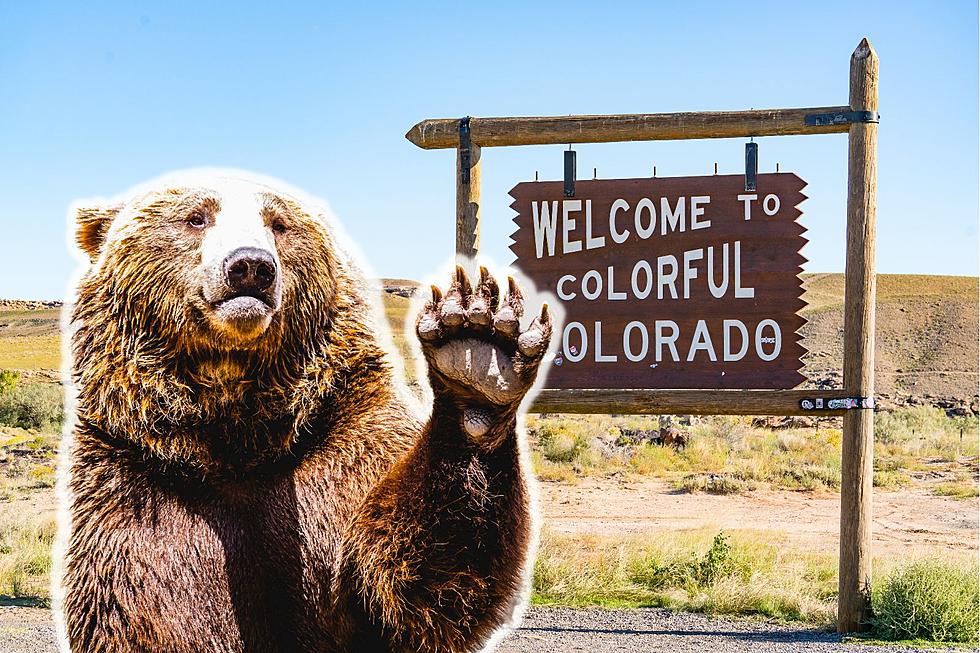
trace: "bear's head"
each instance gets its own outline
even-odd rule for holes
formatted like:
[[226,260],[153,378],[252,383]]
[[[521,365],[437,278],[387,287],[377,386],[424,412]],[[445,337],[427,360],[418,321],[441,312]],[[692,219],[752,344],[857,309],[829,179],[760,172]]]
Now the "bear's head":
[[239,457],[249,441],[258,449],[268,446],[267,437],[286,447],[297,437],[297,419],[309,418],[338,383],[337,374],[368,357],[378,370],[382,354],[374,339],[360,276],[337,245],[325,210],[267,183],[215,173],[187,174],[145,187],[118,202],[78,208],[76,241],[91,263],[79,282],[73,314],[73,378],[78,390],[78,420],[115,437],[133,438],[170,458],[214,456],[197,448],[230,447]]

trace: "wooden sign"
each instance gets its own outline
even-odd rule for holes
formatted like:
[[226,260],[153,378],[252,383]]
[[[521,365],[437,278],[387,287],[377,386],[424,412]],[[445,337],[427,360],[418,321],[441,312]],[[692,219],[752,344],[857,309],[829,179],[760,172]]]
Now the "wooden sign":
[[792,173],[759,174],[756,191],[745,192],[743,175],[576,181],[574,197],[565,197],[563,182],[525,182],[513,188],[516,230],[512,237],[517,267],[541,289],[554,293],[566,311],[558,352],[547,374],[546,388],[657,389],[790,389],[803,382],[801,357],[805,354],[798,331],[806,321],[797,314],[802,305],[803,228],[798,221],[805,182]]

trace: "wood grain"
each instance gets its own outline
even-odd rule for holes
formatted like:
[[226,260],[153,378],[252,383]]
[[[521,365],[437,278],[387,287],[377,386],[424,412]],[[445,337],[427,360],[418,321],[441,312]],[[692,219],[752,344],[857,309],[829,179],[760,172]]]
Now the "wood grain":
[[[851,396],[872,396],[874,392],[875,254],[877,163],[876,147],[878,125],[874,123],[852,124],[849,131],[847,221],[847,254],[845,274],[844,354],[844,386]],[[851,410],[844,415],[842,447],[841,522],[838,627],[840,633],[869,629],[872,552],[871,547],[873,458],[873,412],[869,410]],[[850,105],[853,110],[878,111],[878,58],[870,43],[864,38],[852,55],[850,70]]]
[[[840,133],[848,132],[848,124],[816,126],[809,126],[804,123],[805,115],[821,113],[837,113],[848,111],[848,107],[825,107],[734,111],[640,114],[559,116],[549,117],[495,117],[470,119],[471,138],[473,143],[484,147],[501,146],[663,140],[679,140],[760,136]],[[459,118],[422,120],[406,133],[407,140],[424,149],[457,148],[459,137]]]
[[846,396],[842,391],[786,390],[653,390],[637,389],[633,390],[569,389],[563,390],[545,389],[538,393],[528,411],[536,413],[626,414],[690,414],[839,416],[845,411],[806,411],[799,406],[802,399],[818,397],[827,399],[842,398]]

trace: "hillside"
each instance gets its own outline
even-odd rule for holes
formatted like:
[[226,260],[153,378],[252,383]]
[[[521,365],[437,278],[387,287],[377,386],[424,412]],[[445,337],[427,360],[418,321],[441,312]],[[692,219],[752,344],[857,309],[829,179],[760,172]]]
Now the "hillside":
[[[899,397],[903,395],[946,397],[967,399],[977,394],[980,321],[978,317],[978,278],[916,275],[879,275],[877,285],[876,334],[876,390],[879,395]],[[804,359],[806,376],[813,381],[840,384],[843,352],[843,305],[844,283],[843,274],[814,274],[805,276],[805,299],[809,306],[801,313],[809,320],[802,330],[809,353]]]
[[[899,399],[908,396],[970,400],[977,393],[980,320],[978,316],[978,279],[974,277],[903,275],[879,275],[877,300],[877,388],[880,395]],[[53,379],[59,367],[59,305],[51,302],[0,302],[0,369],[16,369]],[[804,358],[806,374],[814,384],[829,387],[840,386],[843,348],[843,274],[813,274],[805,276],[805,299],[809,304],[802,314],[809,320],[803,329],[808,355]],[[395,327],[396,343],[402,345],[402,330],[414,281],[385,279],[385,312]]]

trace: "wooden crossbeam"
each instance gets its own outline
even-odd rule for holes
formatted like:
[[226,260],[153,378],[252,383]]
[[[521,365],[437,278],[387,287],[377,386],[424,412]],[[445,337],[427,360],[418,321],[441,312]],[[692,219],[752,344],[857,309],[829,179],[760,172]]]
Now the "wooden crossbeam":
[[[841,114],[851,111],[849,106],[709,112],[602,115],[598,116],[510,117],[469,118],[471,142],[482,147],[556,144],[750,137],[757,136],[847,133],[850,124],[806,125],[805,116],[817,114]],[[422,120],[405,133],[408,140],[423,149],[457,148],[459,144],[459,119],[446,118]]]

